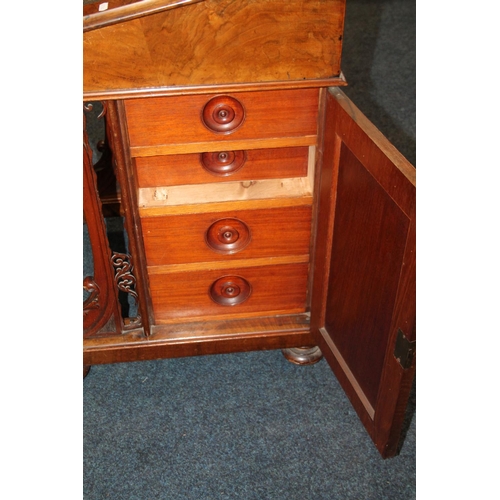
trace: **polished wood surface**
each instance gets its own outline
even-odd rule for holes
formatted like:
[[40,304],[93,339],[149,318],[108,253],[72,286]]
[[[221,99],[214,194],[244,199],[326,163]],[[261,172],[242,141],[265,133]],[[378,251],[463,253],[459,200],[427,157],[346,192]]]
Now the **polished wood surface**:
[[231,151],[270,148],[283,148],[307,146],[308,147],[317,145],[317,137],[315,133],[310,135],[275,137],[248,139],[242,139],[226,137],[224,141],[207,140],[200,142],[199,141],[186,143],[170,143],[154,145],[140,146],[135,146],[130,148],[130,154],[133,158],[180,154],[216,152],[223,150],[227,150]]
[[114,157],[114,168],[121,193],[121,210],[128,239],[128,245],[134,260],[135,275],[137,279],[137,293],[139,298],[138,313],[141,318],[142,330],[142,335],[146,336],[150,335],[153,322],[153,317],[151,303],[147,281],[147,270],[143,246],[141,242],[142,236],[142,231],[140,223],[140,218],[137,207],[137,190],[135,185],[132,160],[130,156],[126,125],[125,114],[122,103],[110,100],[107,104],[107,120],[109,131],[109,141]]
[[[224,181],[238,181],[307,176],[308,158],[309,154],[308,147],[291,147],[287,148],[238,150],[243,158],[243,164],[236,170],[229,168],[221,173],[217,172],[224,169],[224,159],[226,164],[230,162],[233,151],[222,150],[211,153],[196,153],[181,155],[174,155],[147,157],[137,157],[135,161],[138,183],[138,187],[147,187],[198,184],[206,184]],[[209,160],[204,160],[203,155],[209,156]]]
[[[192,204],[168,206],[158,206],[144,207],[140,206],[138,212],[143,217],[158,217],[166,215],[198,213],[215,212],[226,212],[228,209],[228,202],[220,202],[201,204],[194,203],[191,199]],[[307,196],[280,198],[267,198],[252,200],[247,200],[231,201],[229,210],[234,210],[257,209],[255,210],[283,207],[291,207],[307,205],[313,202],[312,195]]]
[[[308,263],[258,266],[256,267],[235,268],[165,274],[150,274],[149,279],[155,320],[157,324],[188,319],[215,319],[253,317],[280,314],[305,312],[308,269]],[[209,291],[214,282],[225,276],[240,276],[250,283],[252,290],[251,294],[245,302],[232,307],[220,305],[211,299]]]
[[214,97],[204,95],[126,100],[124,104],[126,110],[130,147],[170,144],[211,142],[214,148],[217,144],[220,151],[224,149],[224,142],[238,140],[261,139],[279,137],[295,137],[315,135],[317,126],[318,89],[305,89],[292,92],[282,91],[255,92],[251,93],[244,92],[237,94],[235,98],[241,105],[244,111],[244,122],[238,127],[225,133],[218,133],[205,125],[202,116],[204,108]]
[[123,325],[118,298],[118,293],[115,283],[115,275],[111,261],[111,251],[107,239],[105,222],[102,213],[102,206],[97,187],[97,176],[94,170],[92,151],[86,129],[86,112],[84,108],[83,155],[83,205],[84,223],[87,227],[92,255],[93,273],[84,277],[83,288],[88,294],[83,304],[83,338],[99,335],[122,334]]
[[340,76],[340,64],[345,0],[239,0],[207,0],[84,33],[84,92],[88,97],[113,91],[197,85],[214,85],[257,82],[299,82],[305,79],[325,79]]
[[[163,217],[142,218],[143,237],[148,266],[154,266],[192,262],[202,262],[218,260],[230,260],[261,257],[277,257],[287,255],[301,255],[309,253],[309,246],[311,222],[311,207],[306,205],[297,207],[278,208],[266,210],[248,210],[182,215]],[[208,232],[211,227],[219,221],[223,222],[213,237],[219,244],[211,243]],[[246,238],[241,223],[247,226],[248,239],[244,248],[234,247],[239,239]],[[221,230],[232,233],[228,235],[228,243],[224,244],[223,235],[217,236]]]
[[[403,261],[410,221],[408,217],[381,186],[347,146],[343,143],[340,149],[337,202],[336,200],[334,234],[330,267],[325,323],[326,330],[334,333],[335,344],[372,407],[376,405],[392,319],[392,314]],[[356,342],[351,341],[356,334]]]
[[[339,89],[326,87],[345,83],[339,68],[345,0],[206,0],[152,14],[139,9],[140,18],[127,20],[115,15],[116,24],[84,33],[84,96],[107,99],[107,119],[114,167],[122,195],[121,208],[136,270],[141,327],[84,338],[84,365],[262,349],[291,348],[295,362],[315,345],[321,349],[383,458],[396,454],[406,402],[414,375],[415,305],[415,171]],[[395,354],[396,340],[404,336],[412,352]],[[412,363],[400,363],[404,356]]]
[[116,24],[156,13],[190,4],[206,0],[113,0],[106,2],[96,1],[93,3],[84,4],[83,29],[84,32]]
[[396,451],[404,410],[414,372],[414,364],[405,370],[393,354],[399,328],[413,341],[415,333],[415,170],[366,119],[339,89],[331,89],[326,98],[325,147],[321,165],[320,202],[318,227],[311,315],[312,333],[382,455],[391,457]]
[[154,325],[150,336],[146,338],[135,333],[98,339],[94,338],[85,340],[84,362],[87,366],[95,364],[136,361],[163,358],[216,354],[267,349],[278,349],[300,345],[311,345],[313,341],[309,328],[309,319],[307,314],[299,314],[213,321],[205,319],[198,322],[183,322],[166,325]]

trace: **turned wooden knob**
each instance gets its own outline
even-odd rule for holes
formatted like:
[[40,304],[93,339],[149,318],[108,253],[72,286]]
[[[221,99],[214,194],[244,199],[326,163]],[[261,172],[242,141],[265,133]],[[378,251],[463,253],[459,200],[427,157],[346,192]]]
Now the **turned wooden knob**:
[[225,276],[216,280],[211,286],[209,292],[211,299],[219,305],[228,306],[234,306],[242,303],[250,297],[251,293],[251,286],[248,281],[241,277],[237,276]]
[[251,237],[250,231],[247,225],[241,220],[234,218],[226,218],[214,222],[208,229],[205,236],[206,242],[210,249],[216,252],[226,254],[233,254],[242,250],[250,243]]
[[223,134],[228,134],[233,132],[240,127],[244,120],[245,116],[245,112],[241,103],[235,98],[228,96],[218,96],[211,99],[205,106],[202,112],[202,122],[207,128],[213,132]]
[[245,151],[221,151],[219,152],[214,152],[202,153],[200,156],[200,160],[201,164],[206,170],[212,174],[220,176],[227,176],[236,172],[242,168],[246,161],[246,155]]

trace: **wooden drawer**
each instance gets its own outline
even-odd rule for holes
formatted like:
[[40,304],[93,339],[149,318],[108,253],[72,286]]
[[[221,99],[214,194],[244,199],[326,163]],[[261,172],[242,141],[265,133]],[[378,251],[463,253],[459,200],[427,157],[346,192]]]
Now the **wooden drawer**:
[[245,210],[143,218],[142,225],[147,265],[152,266],[198,262],[208,262],[222,259],[227,260],[287,256],[292,255],[305,255],[309,253],[311,223],[311,206],[301,206],[260,210]]
[[233,181],[252,180],[307,176],[309,147],[292,147],[290,148],[279,148],[212,152],[135,158],[138,187],[146,187],[167,186],[191,184],[202,184],[225,181]]
[[288,137],[315,136],[317,128],[318,100],[319,89],[303,89],[301,90],[246,92],[229,94],[211,95],[194,95],[125,100],[125,104],[130,144],[133,156],[152,155],[150,150],[134,150],[135,147],[211,142],[216,141],[221,143],[220,149],[224,149],[223,143],[230,140],[243,140]]
[[273,314],[297,313],[305,311],[308,273],[308,263],[240,268],[217,270],[209,270],[201,272],[186,272],[163,274],[151,274],[149,278],[153,309],[156,323],[161,324],[185,319],[263,316]]

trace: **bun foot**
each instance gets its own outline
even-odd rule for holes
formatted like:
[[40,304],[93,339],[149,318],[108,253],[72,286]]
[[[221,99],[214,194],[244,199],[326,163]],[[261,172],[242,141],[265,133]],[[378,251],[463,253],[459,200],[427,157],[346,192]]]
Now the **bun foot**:
[[295,364],[300,365],[309,365],[317,363],[323,356],[321,350],[316,346],[311,347],[302,347],[290,348],[282,349],[282,353],[287,360]]
[[88,374],[90,370],[91,366],[89,365],[83,365],[83,378],[85,378]]

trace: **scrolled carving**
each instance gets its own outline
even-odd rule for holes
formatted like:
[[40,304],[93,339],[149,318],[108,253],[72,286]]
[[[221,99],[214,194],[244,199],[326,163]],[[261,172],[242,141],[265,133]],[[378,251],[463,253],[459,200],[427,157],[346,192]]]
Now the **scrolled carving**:
[[86,276],[83,281],[83,289],[90,293],[89,295],[83,304],[83,314],[86,315],[89,311],[93,309],[97,309],[100,307],[99,298],[100,291],[99,287],[96,283],[91,276]]
[[[98,116],[97,115],[97,119],[100,119],[106,114],[107,110],[107,101],[103,101],[99,103],[102,105],[102,109]],[[91,102],[84,102],[83,105],[84,112],[91,113],[94,109],[94,104]]]
[[218,96],[211,99],[204,107],[202,113],[202,122],[207,128],[213,132],[221,134],[229,134],[235,131],[243,124],[245,117],[245,111],[243,105],[235,98],[228,96]]
[[242,303],[248,299],[252,292],[252,288],[249,282],[240,276],[225,276],[216,280],[210,287],[209,294],[212,300],[218,304],[224,306],[235,306]]
[[210,249],[218,253],[230,255],[240,251],[247,247],[251,240],[251,235],[250,230],[244,222],[236,218],[225,218],[214,222],[208,229],[205,236],[205,240]]
[[133,274],[133,266],[131,262],[131,255],[115,252],[114,252],[111,258],[111,261],[115,270],[115,282],[118,289],[131,295],[134,299],[136,304],[138,303],[138,296],[135,290],[136,280],[135,276]]

